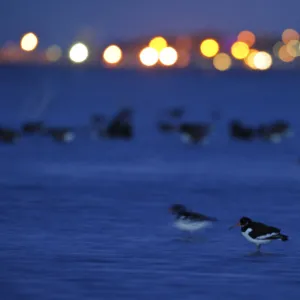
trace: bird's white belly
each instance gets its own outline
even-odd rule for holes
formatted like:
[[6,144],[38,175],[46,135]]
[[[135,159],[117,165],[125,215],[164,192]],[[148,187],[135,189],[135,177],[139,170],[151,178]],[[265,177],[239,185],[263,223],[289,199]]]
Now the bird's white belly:
[[253,243],[257,245],[267,244],[271,242],[271,240],[267,240],[253,239],[249,234],[252,230],[253,229],[249,228],[244,232],[242,232],[242,234],[248,241]]
[[206,228],[211,226],[211,222],[205,221],[202,222],[198,221],[198,222],[186,220],[178,220],[174,222],[174,226],[179,229],[181,230],[188,231],[194,231]]
[[192,139],[190,135],[186,133],[182,133],[180,137],[181,141],[184,143],[191,143],[192,141]]

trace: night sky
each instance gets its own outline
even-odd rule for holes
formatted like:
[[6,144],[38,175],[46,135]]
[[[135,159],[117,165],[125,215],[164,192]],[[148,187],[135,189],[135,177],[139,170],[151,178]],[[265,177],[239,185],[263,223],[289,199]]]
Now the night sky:
[[50,1],[44,0],[2,0],[0,11],[0,45],[9,40],[18,42],[21,35],[26,32],[31,31],[36,32],[40,38],[40,45],[45,46],[56,43],[65,48],[74,41],[83,37],[87,41],[92,41],[99,44],[117,40],[141,36],[143,35],[191,33],[200,31],[204,29],[214,29],[233,34],[245,29],[251,30],[256,33],[267,32],[280,34],[286,28],[293,28],[300,31],[300,0],[157,0],[54,0]]

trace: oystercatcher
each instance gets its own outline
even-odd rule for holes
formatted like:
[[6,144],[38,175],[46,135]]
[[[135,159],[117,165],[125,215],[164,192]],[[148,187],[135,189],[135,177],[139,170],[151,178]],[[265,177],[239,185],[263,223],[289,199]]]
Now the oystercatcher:
[[214,222],[218,220],[217,219],[213,217],[206,216],[202,214],[196,212],[188,211],[186,207],[184,205],[178,204],[173,204],[169,209],[169,210],[172,214],[176,216],[176,218],[174,224],[175,227],[181,230],[191,232],[199,230],[207,227],[211,225],[213,221]]
[[274,240],[279,240],[286,241],[288,240],[288,236],[280,233],[281,230],[275,227],[269,226],[259,222],[255,222],[250,219],[251,218],[246,217],[242,217],[239,222],[235,225],[232,226],[228,229],[231,229],[235,227],[241,227],[241,232],[244,237],[250,242],[254,243],[257,247],[257,251],[259,251],[262,244],[267,244]]

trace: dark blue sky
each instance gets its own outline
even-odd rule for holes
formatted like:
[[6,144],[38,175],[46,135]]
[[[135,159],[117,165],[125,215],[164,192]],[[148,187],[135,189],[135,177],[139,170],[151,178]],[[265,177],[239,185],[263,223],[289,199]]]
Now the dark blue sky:
[[76,39],[82,36],[89,36],[96,42],[139,36],[144,34],[169,33],[185,33],[196,32],[202,29],[216,29],[233,34],[244,29],[250,29],[257,33],[262,32],[272,32],[280,34],[283,29],[291,27],[300,31],[300,0],[171,0],[51,0],[1,0],[0,17],[0,45],[9,40],[17,41],[24,32],[33,31],[39,35],[42,47],[56,42],[65,48]]

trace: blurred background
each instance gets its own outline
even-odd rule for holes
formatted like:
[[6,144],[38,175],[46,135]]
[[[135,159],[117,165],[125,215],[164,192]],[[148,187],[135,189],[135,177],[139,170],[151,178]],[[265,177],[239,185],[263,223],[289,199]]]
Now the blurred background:
[[[299,235],[300,158],[299,153],[300,104],[299,99],[300,61],[299,18],[300,4],[297,0],[207,1],[192,0],[112,1],[81,0],[67,1],[12,0],[1,4],[0,19],[0,233],[1,237],[0,252],[0,292],[3,299],[73,299],[189,299],[249,299],[265,297],[299,299],[300,240]],[[275,242],[265,247],[261,256],[251,255],[255,248],[244,239],[238,230],[229,232],[228,227],[238,221],[243,215],[280,228],[291,238],[287,243]],[[173,203],[182,204],[195,211],[217,217],[214,227],[195,233],[191,239],[174,227],[168,209]]]

